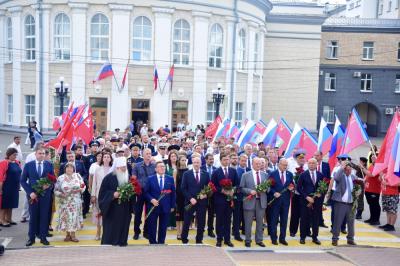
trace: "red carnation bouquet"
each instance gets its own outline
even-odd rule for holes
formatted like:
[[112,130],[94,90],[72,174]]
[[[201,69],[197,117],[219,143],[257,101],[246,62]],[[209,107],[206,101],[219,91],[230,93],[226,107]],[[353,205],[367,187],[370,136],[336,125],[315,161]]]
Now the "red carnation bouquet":
[[[322,178],[324,179],[318,182],[318,186],[315,192],[309,195],[313,197],[313,199],[318,198],[327,193],[330,182],[330,179],[326,178]],[[308,208],[312,208],[313,207],[313,203],[308,203],[307,206]]]
[[[201,196],[207,196],[205,197],[209,198],[217,191],[214,184],[211,182],[208,183],[208,184],[204,186],[204,187],[197,195],[197,199],[200,199]],[[193,206],[190,202],[189,204],[185,206],[185,210],[187,211],[191,209]]]
[[[274,186],[275,184],[275,180],[273,178],[269,178],[267,179],[259,184],[260,185],[256,185],[255,190],[257,193],[257,194],[261,193],[265,193],[269,191],[271,186]],[[250,200],[254,198],[256,196],[251,194],[250,194],[243,200]]]
[[304,171],[304,170],[303,166],[302,166],[295,168],[296,170],[295,174],[293,178],[296,184],[297,184],[297,182],[300,176]]
[[[173,190],[168,189],[164,189],[166,190],[162,190],[160,195],[158,199],[156,200],[159,202],[167,195],[173,192],[171,191]],[[146,216],[145,219],[146,220],[157,206],[153,206],[149,211]]]
[[[290,190],[288,191],[293,192],[295,188],[294,182],[293,184],[292,181],[289,185],[279,192],[281,195],[287,191]],[[275,196],[268,204],[269,207],[277,198]]]
[[[32,187],[35,193],[39,196],[44,196],[46,190],[53,184],[57,181],[57,177],[52,174],[48,173],[49,174],[45,177],[40,178]],[[33,201],[33,199],[30,200],[31,205],[32,204],[39,201],[38,200],[36,197]]]
[[132,178],[130,178],[130,181],[126,183],[119,186],[118,185],[117,191],[120,195],[118,199],[118,204],[121,204],[122,202],[126,202],[130,200],[132,196],[136,195],[140,195],[142,192],[142,190],[140,184],[136,179]]
[[358,199],[360,196],[362,192],[362,187],[364,184],[363,180],[361,179],[354,179],[353,182],[352,199],[353,199],[352,208],[352,215],[354,215],[357,209],[358,205]]
[[[220,186],[221,186],[223,191],[225,191],[225,193],[224,193],[227,197],[227,201],[232,201],[234,198],[233,194],[234,190],[234,188],[231,179],[227,178],[225,178],[220,180]],[[233,195],[230,195],[231,194]]]

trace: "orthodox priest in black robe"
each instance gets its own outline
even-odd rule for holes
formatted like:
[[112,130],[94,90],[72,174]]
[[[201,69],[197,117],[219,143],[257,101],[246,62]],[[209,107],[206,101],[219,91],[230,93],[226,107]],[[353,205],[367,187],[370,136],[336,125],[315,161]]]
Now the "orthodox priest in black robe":
[[114,169],[112,172],[105,176],[102,182],[99,193],[99,207],[101,212],[103,225],[103,233],[101,243],[103,245],[126,246],[127,244],[130,223],[134,204],[134,197],[129,201],[118,203],[119,194],[117,191],[118,186],[128,182],[129,178],[127,168],[126,157],[119,157],[114,160]]

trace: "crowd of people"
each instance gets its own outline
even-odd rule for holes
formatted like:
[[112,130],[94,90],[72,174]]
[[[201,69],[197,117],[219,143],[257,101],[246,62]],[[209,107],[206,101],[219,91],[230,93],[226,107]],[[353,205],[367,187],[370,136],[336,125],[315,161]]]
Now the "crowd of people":
[[[287,226],[291,237],[298,235],[302,245],[308,236],[316,245],[320,245],[319,228],[326,226],[322,213],[330,205],[332,245],[337,245],[340,233],[347,234],[347,244],[354,245],[354,220],[362,218],[364,195],[369,205],[370,218],[363,221],[386,231],[394,231],[399,201],[399,186],[388,186],[384,172],[373,177],[372,170],[378,151],[374,148],[367,157],[355,161],[345,154],[340,155],[335,169],[330,169],[329,164],[323,161],[323,154],[318,151],[311,155],[295,148],[292,158],[284,159],[277,148],[266,146],[261,142],[257,145],[245,144],[242,149],[230,138],[205,137],[204,128],[200,126],[193,131],[182,128],[177,132],[165,131],[161,128],[155,132],[143,124],[141,129],[132,124],[124,131],[104,132],[86,145],[80,140],[70,148],[64,147],[59,155],[54,153],[39,140],[33,145],[34,151],[24,159],[21,150],[21,138],[17,136],[7,149],[5,158],[0,163],[0,227],[16,226],[14,209],[18,207],[20,186],[26,191],[20,222],[29,222],[27,247],[33,245],[38,237],[43,245],[48,245],[53,230],[65,232],[65,242],[79,242],[79,232],[90,213],[93,224],[97,227],[95,239],[104,244],[127,246],[132,215],[134,220],[132,235],[134,241],[144,237],[152,244],[164,244],[168,229],[176,228],[176,238],[184,244],[189,242],[189,230],[196,228],[195,242],[202,245],[204,234],[216,239],[216,246],[234,246],[231,237],[248,247],[252,245],[252,229],[255,222],[254,243],[265,248],[264,238],[269,235],[272,245],[288,245],[286,234]],[[126,184],[133,184],[137,190],[124,199]],[[387,223],[380,226],[381,207],[387,215]],[[361,184],[359,193],[354,192],[356,184]],[[57,226],[52,229],[53,215]],[[268,188],[261,190],[262,185],[269,183]],[[324,192],[322,182],[326,183],[327,188]]]

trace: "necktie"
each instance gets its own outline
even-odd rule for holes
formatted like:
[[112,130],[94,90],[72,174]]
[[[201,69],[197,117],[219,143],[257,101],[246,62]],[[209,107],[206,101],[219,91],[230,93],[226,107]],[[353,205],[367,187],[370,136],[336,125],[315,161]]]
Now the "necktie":
[[41,177],[42,173],[42,162],[38,162],[38,169],[37,169],[39,177]]
[[348,197],[347,202],[350,203],[352,202],[352,194],[350,188],[350,182],[349,177],[345,176],[346,182],[346,189],[348,193],[347,196]]
[[160,190],[163,190],[163,176],[160,176]]
[[315,185],[316,180],[315,179],[314,171],[311,171],[311,175],[313,184]]
[[320,171],[320,165],[317,166],[317,171],[321,172]]
[[211,178],[212,172],[212,166],[210,166],[208,171]]
[[250,167],[251,166],[250,157],[248,157],[248,160],[247,167]]
[[200,173],[196,172],[196,175],[195,175],[197,183],[199,184],[200,183],[200,179],[198,174]]
[[228,173],[227,168],[224,168],[225,179],[226,178],[228,178]]
[[258,170],[256,173],[257,183],[258,186],[260,183],[260,178]]
[[284,172],[281,172],[281,182],[283,186],[285,182],[284,176]]

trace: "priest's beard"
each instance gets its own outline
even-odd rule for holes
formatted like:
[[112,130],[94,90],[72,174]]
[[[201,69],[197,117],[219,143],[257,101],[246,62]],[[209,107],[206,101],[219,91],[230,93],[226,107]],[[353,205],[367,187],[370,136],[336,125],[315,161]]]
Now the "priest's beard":
[[120,185],[124,184],[128,182],[128,173],[127,171],[123,171],[117,170],[114,172],[117,177],[118,183]]

